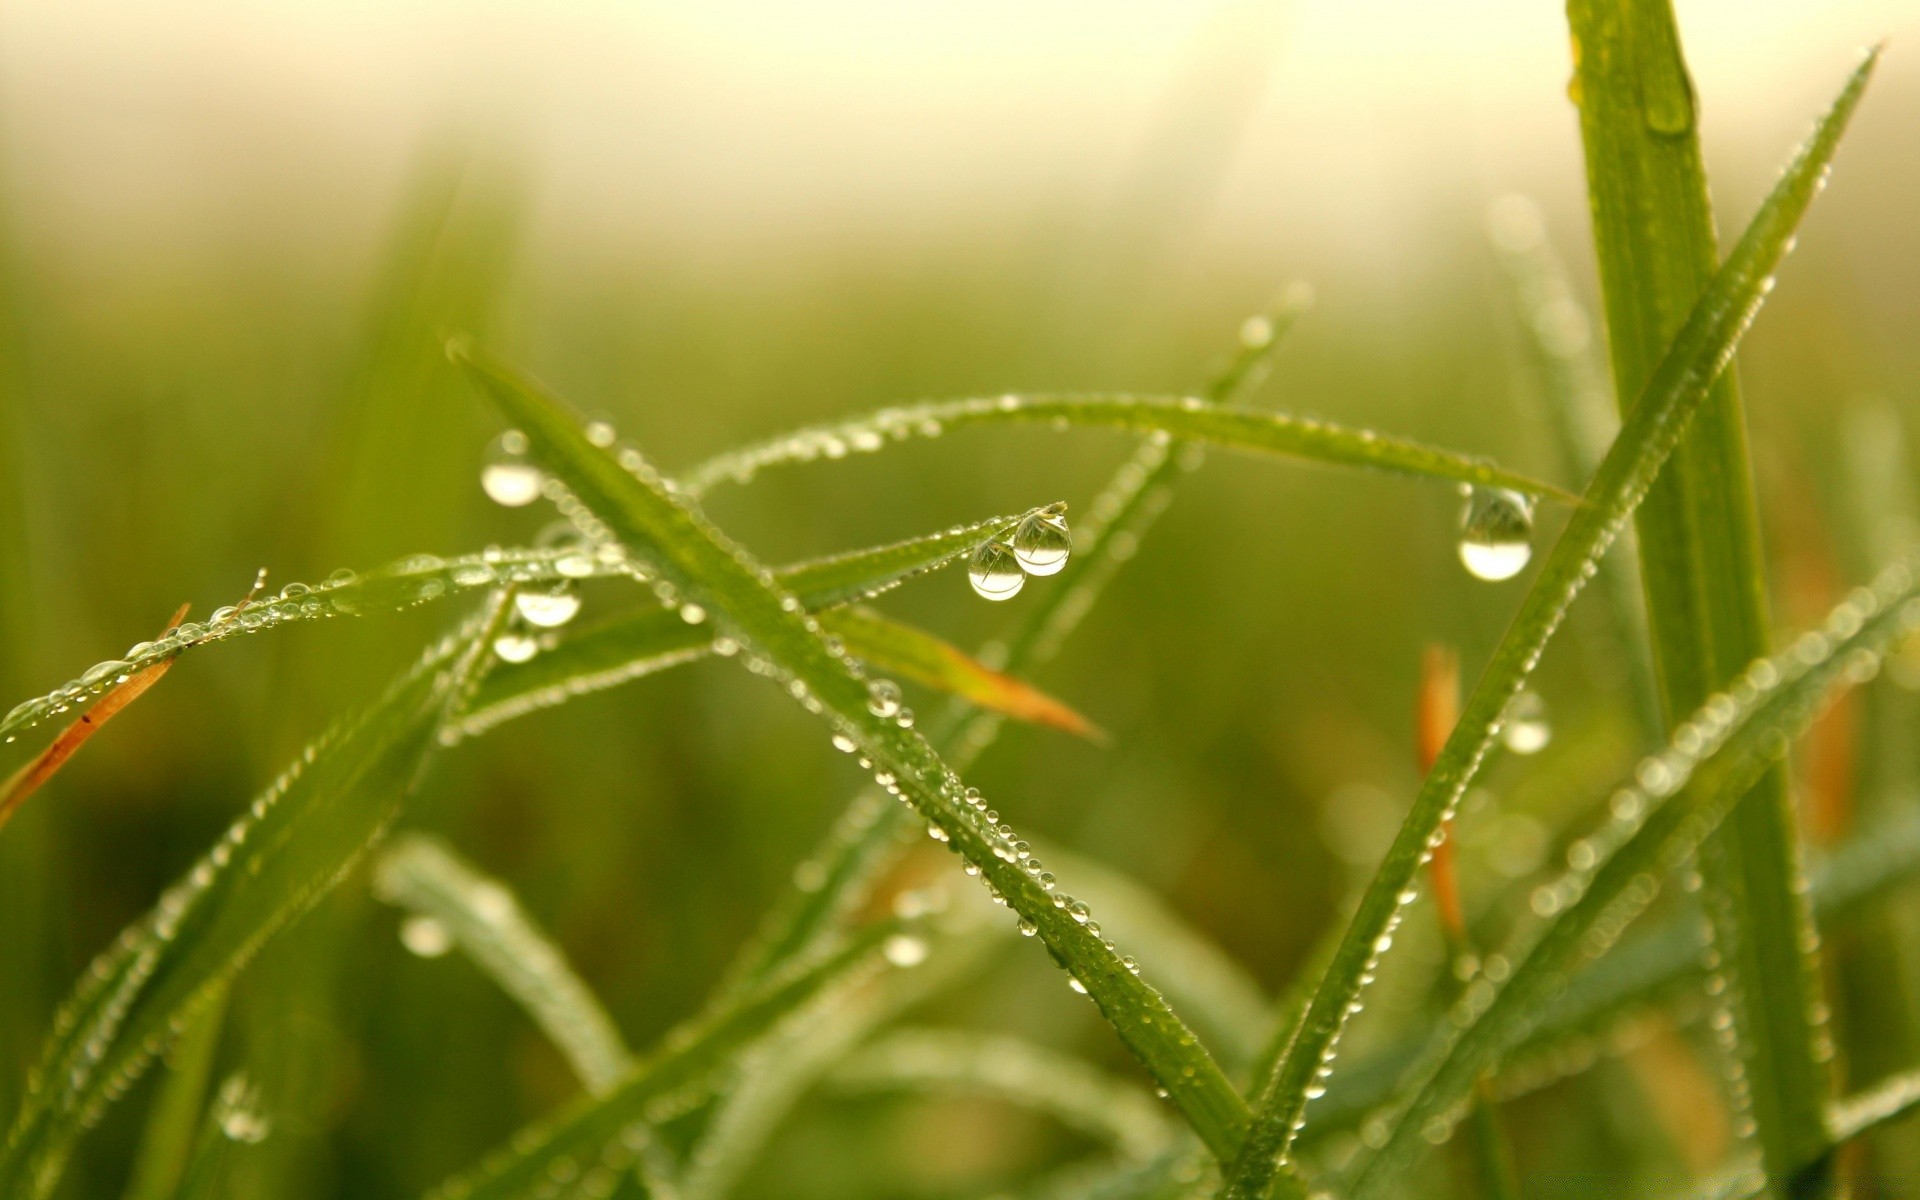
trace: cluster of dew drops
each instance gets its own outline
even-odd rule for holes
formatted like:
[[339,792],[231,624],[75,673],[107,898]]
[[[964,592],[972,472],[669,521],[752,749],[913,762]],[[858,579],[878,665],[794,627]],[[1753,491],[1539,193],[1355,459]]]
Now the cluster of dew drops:
[[1072,538],[1066,523],[1064,503],[1029,513],[1015,528],[1009,541],[994,539],[984,543],[972,553],[968,569],[969,582],[976,593],[985,599],[999,601],[1010,599],[1021,591],[1028,576],[1050,576],[1064,569],[1072,549]]

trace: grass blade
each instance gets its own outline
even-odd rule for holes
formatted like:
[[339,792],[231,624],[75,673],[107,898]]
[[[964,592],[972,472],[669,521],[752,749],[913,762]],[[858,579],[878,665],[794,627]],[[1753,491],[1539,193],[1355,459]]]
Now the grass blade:
[[[649,608],[566,632],[555,644],[527,662],[501,665],[484,680],[456,727],[464,735],[477,734],[508,720],[712,654],[717,635],[706,623],[691,623],[671,609]],[[953,564],[984,543],[1007,535],[1028,513],[961,526],[894,544],[797,564],[776,573],[782,584],[797,596],[809,612],[821,613],[878,595],[907,581]],[[1002,699],[1040,710],[1043,702],[980,679],[967,679],[973,669],[957,665],[924,681],[939,687],[948,680],[971,683],[978,703]],[[895,625],[901,640],[932,636]]]
[[825,960],[789,974],[734,1007],[669,1036],[663,1048],[634,1068],[602,1094],[583,1097],[551,1119],[521,1131],[473,1171],[445,1183],[429,1194],[436,1200],[501,1200],[539,1194],[554,1183],[556,1170],[568,1183],[577,1178],[589,1195],[612,1184],[633,1165],[636,1150],[625,1137],[630,1127],[685,1109],[716,1074],[754,1042],[825,987],[885,966],[879,950],[891,938],[908,937],[911,926],[883,921],[865,929]]
[[466,350],[455,350],[489,396],[529,438],[538,457],[570,487],[578,501],[628,547],[654,547],[661,555],[650,567],[709,613],[740,642],[749,666],[781,683],[804,706],[830,721],[835,733],[871,761],[881,786],[898,790],[1044,941],[1216,1153],[1230,1153],[1244,1132],[1246,1106],[1204,1047],[1157,992],[1135,974],[1136,967],[1102,940],[1085,907],[1039,881],[1040,869],[1007,827],[993,824],[921,733],[897,724],[897,702],[889,704],[847,657],[828,643],[799,601],[675,493],[636,453],[629,468],[594,447],[571,415],[528,381]]
[[1152,1096],[1085,1063],[1019,1039],[948,1030],[898,1030],[870,1044],[839,1065],[828,1078],[836,1089],[846,1092],[909,1090],[938,1094],[979,1095],[1037,1109],[1096,1140],[1108,1142],[1124,1159],[1143,1163],[1171,1146],[1175,1131]]
[[503,595],[487,614],[432,649],[382,700],[322,738],[248,810],[142,921],[129,928],[89,971],[57,1021],[0,1157],[0,1194],[43,1197],[56,1185],[74,1141],[159,1053],[178,1026],[204,1009],[270,937],[317,902],[389,823],[434,745],[438,724],[477,670],[484,669],[488,633],[509,608]]
[[1260,1197],[1298,1130],[1309,1095],[1330,1068],[1334,1046],[1407,900],[1431,839],[1451,814],[1493,740],[1506,706],[1521,687],[1599,559],[1645,494],[1768,293],[1772,273],[1810,202],[1870,75],[1871,57],[1859,69],[1789,167],[1691,314],[1625,420],[1620,434],[1588,487],[1584,504],[1575,508],[1468,701],[1457,725],[1362,898],[1288,1053],[1260,1092],[1255,1129],[1230,1173],[1225,1195],[1235,1200]]
[[1660,879],[1682,865],[1758,777],[1773,766],[1836,690],[1871,678],[1895,641],[1920,629],[1920,588],[1912,561],[1887,568],[1870,589],[1858,589],[1824,624],[1777,657],[1758,661],[1681,726],[1666,752],[1643,761],[1632,779],[1611,795],[1609,823],[1570,852],[1573,869],[1536,893],[1533,908],[1551,919],[1517,941],[1505,957],[1514,965],[1504,984],[1479,979],[1452,1015],[1458,1030],[1437,1058],[1419,1069],[1383,1147],[1356,1170],[1350,1191],[1355,1200],[1383,1194],[1426,1142],[1443,1139],[1479,1075],[1528,1036],[1578,961],[1603,954],[1657,893]]
[[589,1091],[603,1092],[630,1069],[632,1059],[616,1027],[588,986],[575,974],[560,950],[532,923],[506,886],[484,875],[435,839],[413,834],[395,842],[382,853],[374,868],[374,888],[380,898],[437,922],[485,973],[521,1006],[562,1053]]
[[124,1200],[173,1200],[191,1159],[202,1124],[208,1087],[224,1024],[226,1001],[219,995],[204,1006],[167,1055],[169,1069],[165,1083],[152,1105]]
[[[1575,81],[1618,402],[1630,404],[1689,308],[1706,291],[1719,260],[1697,129],[1695,101],[1670,2],[1575,0],[1567,9],[1578,62]],[[1769,1171],[1782,1185],[1820,1151],[1821,1106],[1832,1089],[1825,1035],[1809,1014],[1823,1007],[1808,912],[1794,885],[1801,867],[1784,769],[1757,780],[1754,793],[1702,848],[1703,897],[1727,984],[1725,997],[1743,1080],[1732,1100],[1755,1123]],[[1655,485],[1638,515],[1639,548],[1664,709],[1670,722],[1691,711],[1768,648],[1770,622],[1744,422],[1734,371],[1717,379],[1664,478]]]
[[745,482],[766,466],[832,455],[833,448],[874,451],[908,436],[932,437],[956,428],[1007,422],[1065,424],[1129,430],[1267,455],[1392,472],[1572,500],[1563,490],[1474,458],[1375,433],[1267,411],[1219,404],[1199,397],[1115,395],[1012,395],[933,402],[890,408],[842,422],[799,430],[715,457],[687,472],[679,483],[696,496],[722,481]]

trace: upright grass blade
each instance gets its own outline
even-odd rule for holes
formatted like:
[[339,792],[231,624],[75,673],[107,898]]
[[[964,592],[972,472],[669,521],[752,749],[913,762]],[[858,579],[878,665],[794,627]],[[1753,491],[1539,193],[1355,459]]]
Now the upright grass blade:
[[867,1045],[834,1069],[828,1080],[835,1089],[851,1093],[899,1090],[983,1096],[1037,1109],[1092,1138],[1108,1142],[1125,1159],[1145,1162],[1171,1145],[1175,1130],[1153,1098],[1135,1086],[1112,1077],[1085,1062],[1016,1038],[949,1030],[897,1030]]
[[1360,429],[1265,411],[1221,405],[1199,397],[1119,395],[1008,396],[932,402],[890,408],[843,422],[800,430],[715,457],[691,470],[678,482],[696,496],[722,481],[745,482],[768,465],[843,455],[847,449],[873,451],[910,436],[932,437],[957,427],[1014,422],[1095,426],[1150,433],[1256,453],[1506,489],[1569,500],[1573,497],[1553,486],[1489,464],[1483,460]]
[[1557,541],[1463,709],[1459,722],[1363,896],[1287,1053],[1259,1093],[1257,1123],[1228,1176],[1226,1197],[1248,1200],[1261,1196],[1300,1127],[1307,1101],[1331,1069],[1334,1046],[1379,955],[1388,947],[1400,910],[1414,895],[1415,877],[1436,835],[1480,765],[1512,697],[1517,693],[1599,559],[1644,496],[1770,289],[1771,274],[1812,198],[1871,72],[1873,57],[1862,64],[1788,168],[1680,331],[1627,417],[1619,435]]
[[26,1099],[0,1152],[0,1195],[47,1196],[56,1185],[75,1139],[132,1083],[173,1036],[218,996],[268,939],[316,903],[386,828],[434,747],[438,725],[490,659],[489,636],[511,606],[504,592],[488,611],[436,646],[377,703],[315,742],[157,905],[94,963],[55,1023]]
[[[1570,0],[1568,13],[1577,63],[1575,84],[1618,404],[1632,404],[1685,315],[1707,291],[1718,264],[1716,235],[1696,123],[1696,103],[1669,0]],[[1728,986],[1732,1047],[1741,1067],[1732,1088],[1735,1106],[1750,1109],[1769,1172],[1782,1185],[1819,1155],[1822,1105],[1831,1088],[1828,1035],[1813,1014],[1822,1007],[1810,917],[1795,885],[1801,867],[1783,768],[1768,773],[1702,850],[1703,897]],[[1769,646],[1766,583],[1736,375],[1728,369],[1715,382],[1663,479],[1655,484],[1638,514],[1639,549],[1662,696],[1669,721],[1695,709]]]
[[869,926],[829,957],[786,975],[740,1003],[670,1035],[661,1049],[639,1063],[603,1093],[583,1097],[551,1119],[521,1131],[474,1170],[443,1184],[429,1194],[436,1200],[497,1200],[544,1195],[555,1185],[576,1185],[589,1195],[604,1195],[633,1164],[639,1148],[630,1128],[683,1110],[753,1042],[797,1010],[821,988],[845,981],[857,973],[885,968],[880,951],[889,939],[912,937],[914,926],[889,920]]
[[[1415,1071],[1408,1099],[1399,1106],[1382,1150],[1362,1161],[1351,1182],[1353,1200],[1384,1194],[1425,1143],[1444,1139],[1478,1076],[1531,1033],[1579,961],[1603,954],[1654,897],[1664,876],[1683,865],[1758,777],[1778,762],[1836,689],[1870,679],[1896,640],[1920,630],[1920,585],[1914,560],[1888,567],[1870,588],[1858,589],[1816,630],[1773,659],[1761,659],[1681,725],[1666,751],[1643,761],[1632,778],[1611,795],[1607,826],[1570,848],[1568,874],[1535,892],[1533,910],[1550,918],[1543,927],[1520,936],[1505,957],[1514,965],[1505,982],[1479,979],[1452,1014],[1457,1033],[1436,1058]],[[1826,1148],[1824,1131],[1815,1152]]]
[[631,1057],[616,1027],[588,986],[575,974],[561,951],[534,925],[505,886],[478,871],[437,840],[413,834],[397,840],[382,852],[374,867],[374,888],[380,898],[438,923],[487,976],[520,1005],[562,1053],[589,1091],[604,1092],[631,1067]]
[[224,996],[216,996],[204,1006],[167,1054],[167,1077],[152,1105],[124,1200],[173,1200],[190,1161],[202,1124],[208,1089],[224,1023],[226,1003]]
[[455,351],[511,422],[528,434],[536,456],[570,488],[578,503],[633,552],[656,555],[649,568],[708,611],[739,641],[749,666],[779,683],[804,706],[829,721],[836,736],[870,761],[882,786],[899,792],[1040,937],[1217,1154],[1230,1153],[1243,1134],[1247,1108],[1209,1053],[1159,994],[1136,975],[1137,966],[1102,939],[1086,907],[1038,878],[1043,872],[1008,826],[995,823],[920,733],[897,723],[898,702],[870,683],[851,659],[827,640],[798,600],[678,495],[636,453],[625,467],[591,443],[572,416],[528,381],[464,348]]

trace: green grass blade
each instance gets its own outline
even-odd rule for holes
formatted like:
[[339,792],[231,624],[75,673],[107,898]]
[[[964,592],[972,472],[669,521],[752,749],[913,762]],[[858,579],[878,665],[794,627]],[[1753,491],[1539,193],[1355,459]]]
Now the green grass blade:
[[1666,752],[1647,759],[1609,799],[1610,821],[1570,850],[1571,870],[1534,894],[1534,911],[1550,915],[1544,926],[1521,935],[1505,956],[1514,966],[1503,984],[1479,979],[1451,1016],[1458,1030],[1435,1060],[1419,1068],[1383,1147],[1356,1170],[1350,1191],[1354,1200],[1383,1195],[1426,1143],[1443,1138],[1478,1077],[1531,1034],[1578,962],[1603,954],[1654,897],[1663,876],[1681,867],[1757,778],[1774,765],[1836,690],[1871,678],[1895,642],[1920,628],[1920,586],[1912,561],[1887,568],[1870,589],[1858,589],[1822,626],[1773,659],[1760,660],[1680,726]]
[[190,1161],[202,1127],[209,1083],[224,1024],[226,997],[216,995],[195,1017],[167,1054],[168,1074],[150,1110],[124,1200],[173,1200]]
[[44,1196],[56,1185],[75,1139],[145,1069],[181,1026],[214,1000],[268,939],[317,902],[389,823],[435,744],[439,723],[487,660],[487,634],[509,606],[504,594],[485,615],[436,646],[377,703],[319,740],[254,804],[144,919],[128,929],[91,969],[56,1022],[25,1102],[0,1153],[0,1195]]
[[576,499],[628,547],[657,547],[660,557],[649,566],[737,638],[749,666],[779,683],[873,764],[877,780],[906,799],[1042,939],[1216,1153],[1232,1153],[1244,1131],[1246,1105],[1193,1033],[1127,960],[1101,938],[1085,907],[1039,881],[1040,869],[1006,826],[993,824],[921,733],[896,722],[897,704],[884,704],[855,664],[826,640],[799,601],[677,494],[635,453],[626,467],[594,446],[571,415],[528,381],[467,351],[457,351],[489,396],[530,439],[537,457],[571,488]]
[[[456,727],[463,736],[477,734],[507,720],[701,658],[713,652],[715,630],[703,622],[691,624],[671,609],[649,608],[563,632],[553,645],[525,663],[499,665],[482,683]],[[776,572],[783,586],[798,596],[809,612],[821,613],[884,593],[907,581],[953,564],[984,543],[1007,535],[1028,513],[972,523],[890,545],[797,564]],[[980,682],[975,699],[989,699],[995,694]],[[954,670],[927,681],[939,687]]]
[[397,840],[382,852],[374,868],[374,889],[381,899],[437,922],[488,977],[519,1004],[562,1053],[589,1091],[603,1092],[630,1069],[632,1059],[616,1027],[588,986],[577,976],[558,947],[529,919],[507,887],[482,873],[435,839],[413,834]]
[[1869,76],[1872,58],[1859,69],[1789,167],[1692,313],[1626,419],[1620,434],[1541,568],[1512,623],[1462,710],[1462,716],[1364,895],[1286,1056],[1260,1093],[1255,1130],[1230,1173],[1226,1195],[1237,1200],[1261,1197],[1299,1127],[1309,1094],[1330,1067],[1333,1049],[1378,955],[1384,951],[1433,837],[1457,804],[1492,743],[1504,712],[1608,546],[1645,494],[1766,296],[1773,271],[1814,194]]
[[[1622,409],[1630,403],[1685,314],[1708,287],[1719,258],[1697,128],[1695,99],[1668,0],[1576,0],[1567,7],[1577,63],[1575,83],[1614,376]],[[1825,1034],[1811,1014],[1824,1007],[1808,914],[1795,888],[1799,854],[1784,769],[1757,780],[1755,792],[1702,848],[1703,896],[1727,984],[1724,993],[1742,1080],[1732,1099],[1755,1124],[1769,1170],[1781,1186],[1819,1152],[1821,1106],[1832,1087]],[[1769,647],[1766,583],[1737,377],[1729,370],[1717,380],[1665,477],[1652,489],[1638,516],[1639,547],[1665,710],[1669,721],[1691,711]]]
[[977,1095],[1037,1109],[1095,1140],[1106,1141],[1125,1159],[1144,1162],[1171,1146],[1175,1129],[1151,1095],[1088,1064],[1017,1038],[949,1030],[897,1030],[867,1045],[834,1069],[828,1080],[838,1090],[851,1093],[902,1090],[948,1095]]
[[1562,490],[1479,459],[1364,430],[1266,411],[1219,404],[1199,397],[1115,395],[1011,395],[933,402],[890,408],[842,422],[799,430],[721,455],[691,469],[679,482],[695,496],[724,481],[745,482],[767,466],[828,456],[832,447],[872,451],[909,436],[931,437],[956,428],[1012,422],[1101,427],[1151,433],[1254,453],[1492,487],[1571,500]]
[[862,930],[835,953],[817,963],[789,973],[742,1002],[694,1026],[674,1031],[660,1050],[637,1064],[605,1093],[583,1097],[553,1117],[522,1130],[474,1170],[439,1186],[430,1195],[436,1200],[499,1200],[544,1194],[558,1175],[569,1183],[577,1178],[589,1194],[614,1182],[634,1165],[635,1151],[627,1130],[682,1110],[704,1093],[715,1075],[822,989],[886,966],[879,951],[889,939],[911,936],[911,925],[883,921]]

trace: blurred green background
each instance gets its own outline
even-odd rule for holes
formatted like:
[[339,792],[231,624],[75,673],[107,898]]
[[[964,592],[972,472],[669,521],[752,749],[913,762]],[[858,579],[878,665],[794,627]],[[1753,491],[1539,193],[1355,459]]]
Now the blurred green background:
[[[692,14],[647,6],[282,5],[12,6],[0,18],[0,690],[9,706],[158,631],[176,604],[233,604],[264,565],[274,583],[533,537],[545,515],[491,506],[476,481],[493,422],[440,355],[447,333],[472,330],[671,468],[779,428],[904,400],[1028,390],[1196,391],[1232,348],[1239,323],[1299,278],[1319,294],[1256,402],[1421,438],[1566,482],[1483,217],[1498,195],[1534,193],[1584,300],[1592,294],[1565,38],[1553,6],[1039,4],[905,12],[844,0],[804,15],[765,3]],[[1458,646],[1469,680],[1525,586],[1474,582],[1454,557],[1457,497],[1436,485],[1214,454],[1041,682],[1113,733],[1111,746],[1011,728],[975,775],[1010,820],[1140,878],[1277,992],[1391,829],[1413,788],[1412,699],[1424,645]],[[710,661],[532,716],[445,756],[410,817],[507,881],[562,943],[638,1047],[690,1012],[861,780],[803,712],[741,671]],[[8,1115],[54,1006],[83,967],[333,715],[372,693],[452,611],[442,609],[278,631],[188,656],[0,833],[0,1115]],[[467,962],[410,957],[357,875],[244,976],[221,1060],[257,1080],[276,1131],[234,1160],[236,1196],[412,1196],[574,1092],[562,1060]],[[1850,413],[1920,407],[1920,72],[1899,40],[1742,360],[1782,628],[1810,621],[1870,567],[1843,443]],[[1120,435],[1016,427],[959,433],[856,460],[782,468],[711,498],[711,515],[765,559],[782,563],[1061,499],[1082,508],[1131,445]],[[1724,228],[1736,228],[1863,41],[1920,26],[1898,5],[1751,5],[1682,3]],[[789,1122],[741,1194],[797,1197],[977,1195],[1086,1150],[1046,1121],[981,1103],[826,1099]],[[1540,757],[1499,763],[1463,833],[1475,906],[1523,887],[1641,746],[1615,667],[1579,647],[1597,624],[1588,600],[1539,679],[1557,736]],[[1109,1033],[1030,946],[1017,946],[930,1009],[930,1021],[1010,1031],[1132,1070]],[[1528,1160],[1602,1168],[1618,1131],[1605,1086],[1552,1088],[1518,1120]],[[969,647],[1005,628],[1015,607],[983,604],[954,571],[903,588],[883,606]],[[66,1194],[118,1195],[149,1085],[84,1145]],[[1612,1065],[1675,1106],[1712,1080],[1670,1034]],[[1716,1146],[1712,1113],[1676,1133],[1683,1159]],[[1887,951],[1920,966],[1920,939]]]

